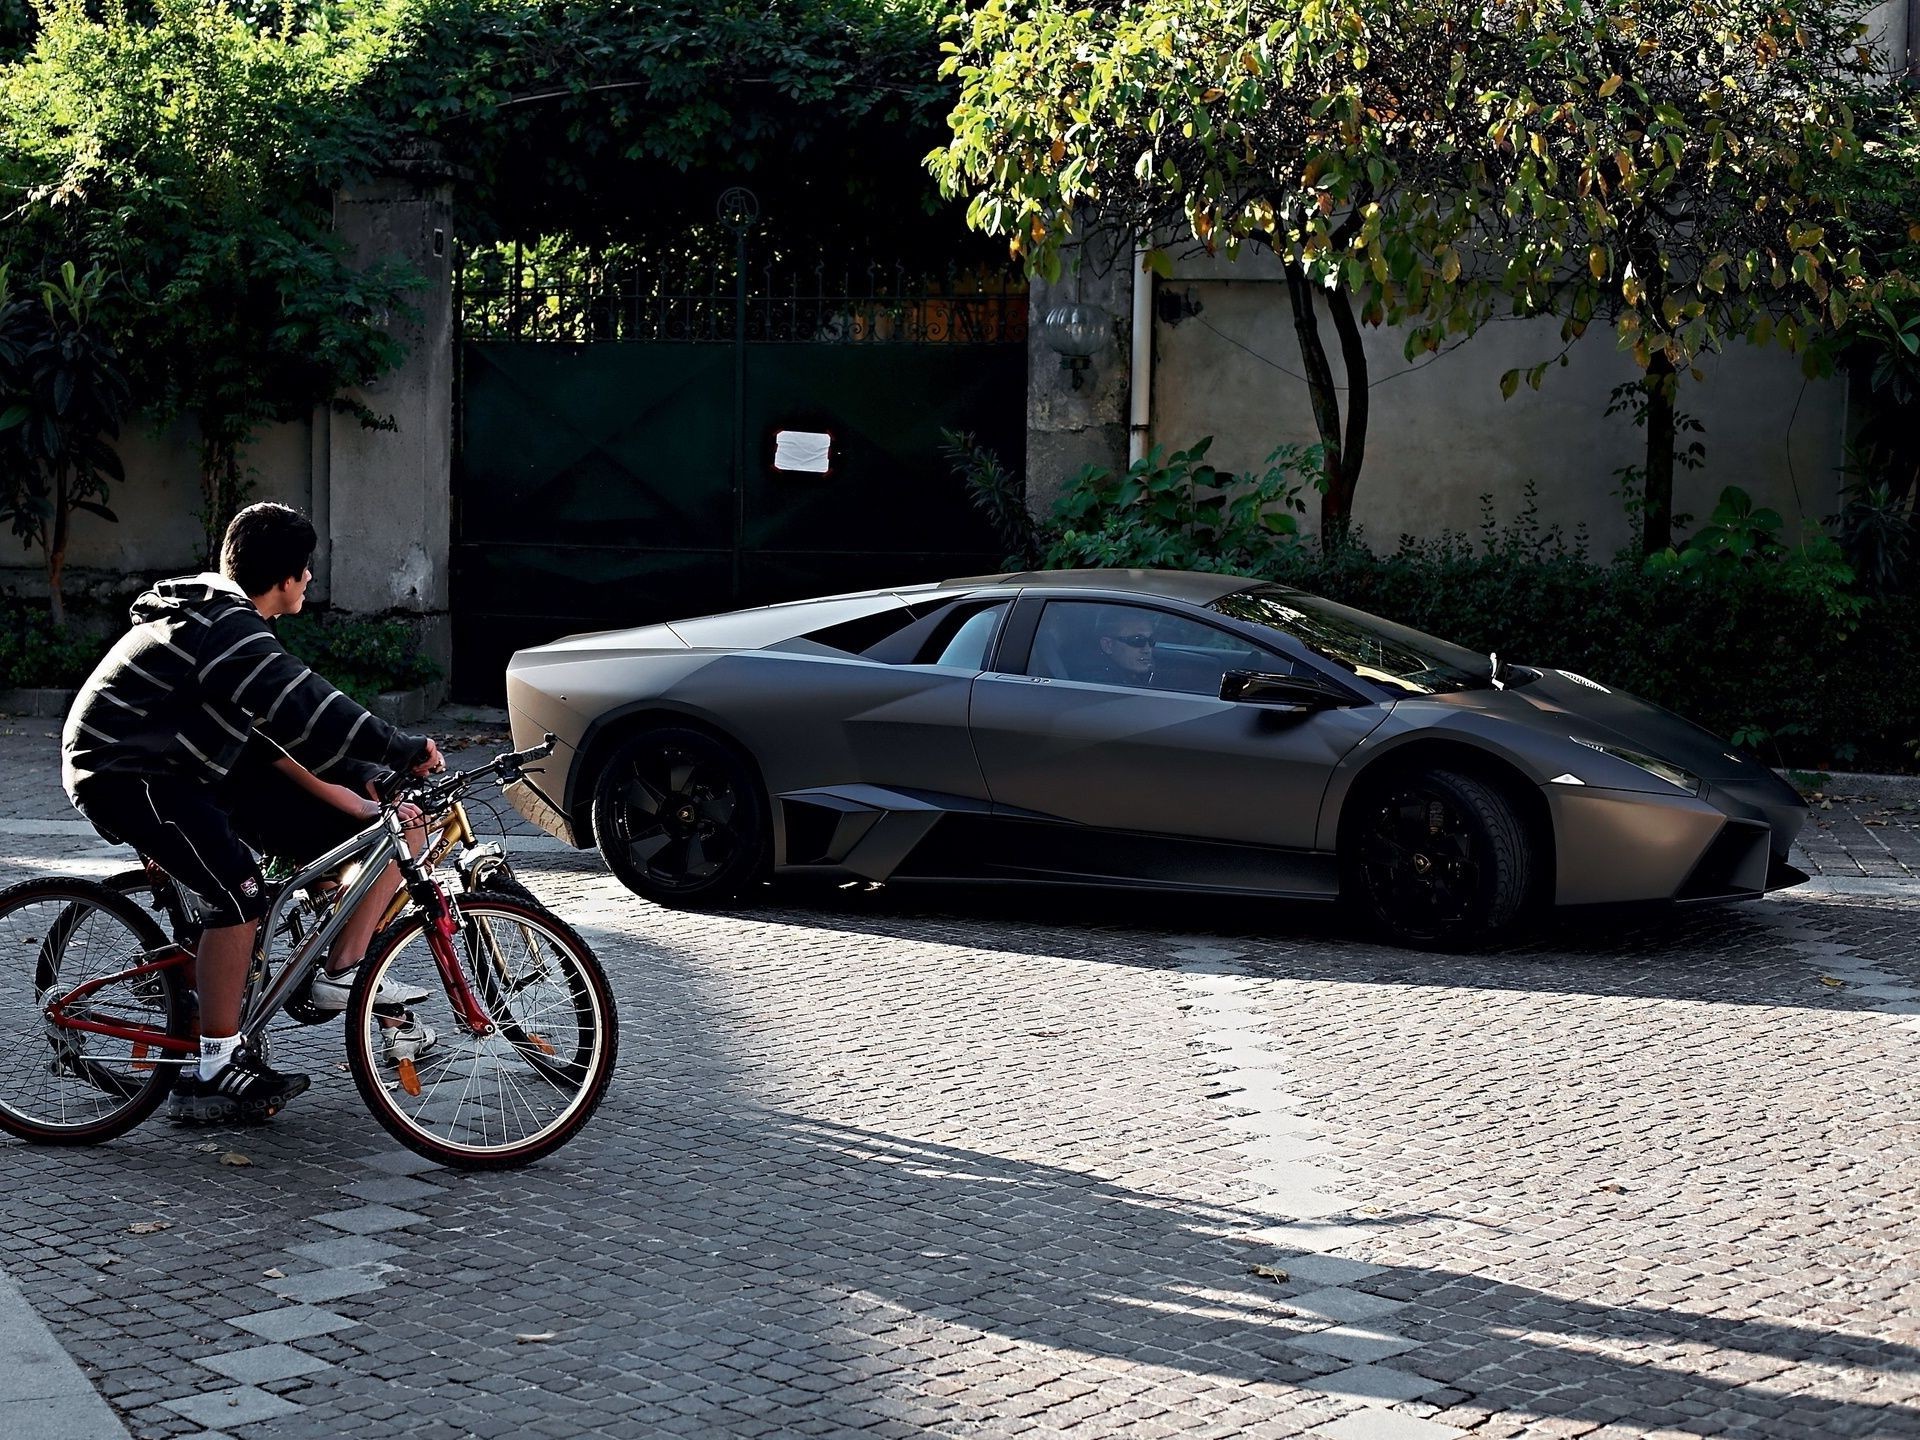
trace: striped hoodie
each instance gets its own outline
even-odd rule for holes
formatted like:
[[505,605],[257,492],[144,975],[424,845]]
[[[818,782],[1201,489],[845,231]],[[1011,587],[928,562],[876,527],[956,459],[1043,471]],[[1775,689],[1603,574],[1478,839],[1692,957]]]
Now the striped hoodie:
[[371,766],[405,769],[423,757],[427,740],[395,729],[348,698],[290,654],[236,583],[214,572],[160,582],[139,596],[130,610],[133,627],[106,655],[79,691],[62,733],[62,780],[68,794],[96,775],[173,776],[214,782],[226,775],[252,733],[264,735],[321,777],[348,780]]

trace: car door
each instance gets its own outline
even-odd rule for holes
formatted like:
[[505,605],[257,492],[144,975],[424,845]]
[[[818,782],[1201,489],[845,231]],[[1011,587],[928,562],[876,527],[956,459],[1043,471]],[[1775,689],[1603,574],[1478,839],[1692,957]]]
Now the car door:
[[[974,683],[970,720],[973,742],[996,813],[1020,812],[1100,829],[1309,851],[1314,843],[1320,805],[1332,767],[1384,718],[1386,706],[1361,704],[1294,717],[1257,704],[1220,700],[1220,678],[1229,668],[1304,674],[1310,667],[1185,611],[1121,600],[1028,597],[1021,604],[1042,604],[1019,673],[988,672]],[[1145,677],[1114,662],[1144,636],[1155,654]]]

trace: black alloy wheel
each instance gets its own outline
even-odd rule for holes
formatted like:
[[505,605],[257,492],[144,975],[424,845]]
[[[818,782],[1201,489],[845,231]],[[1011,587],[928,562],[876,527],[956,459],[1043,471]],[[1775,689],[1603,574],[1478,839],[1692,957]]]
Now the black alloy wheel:
[[1397,943],[1426,948],[1456,948],[1484,941],[1513,923],[1526,897],[1533,861],[1524,828],[1511,803],[1494,787],[1477,778],[1451,771],[1438,771],[1399,777],[1363,795],[1345,859],[1349,893],[1375,927]]
[[738,899],[760,876],[768,850],[766,804],[751,765],[728,744],[702,731],[673,727],[649,731],[626,745],[613,757],[596,786],[592,815],[597,846],[613,874],[632,891],[659,904],[696,908],[723,905]]

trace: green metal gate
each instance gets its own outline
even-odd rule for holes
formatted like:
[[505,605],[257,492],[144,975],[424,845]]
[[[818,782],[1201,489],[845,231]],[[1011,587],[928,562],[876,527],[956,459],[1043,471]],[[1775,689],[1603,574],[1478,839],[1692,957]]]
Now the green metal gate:
[[[555,285],[518,270],[481,294],[463,294],[452,570],[454,685],[462,699],[498,702],[510,652],[569,633],[997,568],[999,552],[992,532],[937,452],[942,429],[968,430],[1009,458],[1024,450],[1026,359],[1024,290],[981,280],[917,286],[899,272],[840,276],[770,265],[755,273],[742,268],[702,295],[651,289],[640,274],[589,273]],[[780,432],[829,437],[826,473],[775,467]]]

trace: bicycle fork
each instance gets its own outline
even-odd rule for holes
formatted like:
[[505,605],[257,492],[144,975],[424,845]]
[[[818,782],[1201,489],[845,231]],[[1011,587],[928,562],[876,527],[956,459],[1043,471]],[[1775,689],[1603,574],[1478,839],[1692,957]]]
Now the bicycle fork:
[[444,889],[403,845],[399,862],[409,894],[422,913],[429,948],[459,1023],[472,1037],[491,1035],[496,1027],[489,1011],[470,985],[453,943],[459,927],[454,905]]

